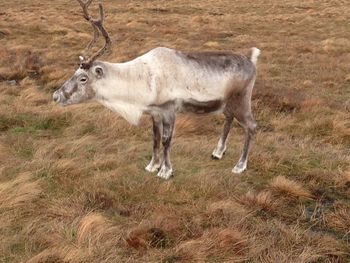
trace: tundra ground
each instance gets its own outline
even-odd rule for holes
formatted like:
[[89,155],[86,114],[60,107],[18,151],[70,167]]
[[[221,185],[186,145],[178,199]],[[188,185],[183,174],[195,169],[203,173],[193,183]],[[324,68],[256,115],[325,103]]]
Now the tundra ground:
[[258,62],[258,77],[253,97],[253,112],[259,125],[250,156],[247,171],[239,176],[230,172],[238,159],[243,145],[243,131],[236,123],[232,131],[226,156],[220,161],[211,160],[210,156],[222,130],[223,120],[222,116],[178,116],[172,153],[175,175],[169,182],[143,171],[151,157],[152,144],[151,122],[146,116],[139,127],[132,126],[115,114],[93,102],[64,108],[54,105],[50,96],[77,68],[78,56],[91,38],[90,27],[83,19],[77,2],[72,0],[38,1],[13,0],[0,2],[0,262],[73,262],[350,262],[350,256],[350,29],[350,6],[347,1],[248,0],[154,1],[105,1],[106,25],[113,39],[113,51],[104,59],[116,62],[127,61],[157,46],[163,46],[184,50],[231,50],[245,53],[253,45],[263,50]]

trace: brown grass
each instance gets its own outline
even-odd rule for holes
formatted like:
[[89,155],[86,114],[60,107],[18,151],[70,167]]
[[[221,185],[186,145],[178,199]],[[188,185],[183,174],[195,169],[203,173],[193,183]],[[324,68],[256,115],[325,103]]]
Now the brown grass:
[[197,262],[216,261],[237,262],[245,260],[245,254],[247,253],[249,244],[247,237],[239,231],[235,229],[213,229],[205,233],[197,239],[184,242],[180,244],[177,250],[177,254],[179,258],[182,262]]
[[1,208],[5,210],[16,209],[20,206],[23,206],[24,204],[40,194],[41,190],[38,182],[30,182],[31,176],[28,172],[20,175],[14,180],[7,182],[2,183],[0,186],[0,192]]
[[344,231],[348,237],[350,234],[350,207],[345,205],[339,205],[341,204],[334,206],[334,211],[330,213],[326,216],[326,220],[328,225],[336,229]]
[[281,195],[286,195],[295,198],[300,198],[311,199],[312,197],[311,193],[302,186],[301,184],[288,179],[282,176],[276,176],[270,184],[271,190],[275,193]]
[[341,174],[337,179],[337,183],[340,185],[338,186],[349,187],[350,185],[350,171],[344,171],[346,172],[342,173]]
[[345,1],[227,1],[223,0],[183,1],[104,1],[107,16],[106,25],[113,39],[113,51],[102,59],[117,62],[130,60],[157,46],[165,46],[182,50],[232,50],[245,53],[254,45],[263,51],[258,63],[258,77],[253,96],[252,107],[259,126],[252,148],[248,169],[243,175],[232,175],[231,170],[243,146],[243,132],[235,122],[226,154],[221,161],[211,160],[210,155],[218,140],[224,120],[222,116],[178,116],[171,154],[176,176],[166,183],[143,170],[151,156],[151,123],[148,117],[143,118],[139,127],[132,127],[119,116],[94,102],[62,108],[52,103],[51,94],[74,72],[79,55],[91,37],[90,27],[83,19],[76,1],[67,0],[47,1],[26,1],[14,0],[1,2],[0,20],[0,263],[13,263],[150,262],[349,262],[349,185],[350,109],[349,90],[350,32],[348,28],[350,9]]
[[265,191],[258,193],[253,193],[252,191],[248,191],[242,198],[241,201],[248,207],[254,209],[261,209],[268,212],[274,210],[275,208],[275,203],[271,194],[269,191]]

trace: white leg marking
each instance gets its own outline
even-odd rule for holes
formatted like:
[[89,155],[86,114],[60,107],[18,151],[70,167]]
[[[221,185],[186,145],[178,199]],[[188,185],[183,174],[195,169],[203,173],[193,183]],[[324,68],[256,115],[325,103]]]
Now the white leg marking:
[[173,170],[172,170],[171,166],[170,168],[168,167],[164,164],[163,164],[157,175],[159,177],[163,179],[168,180],[172,175]]
[[247,166],[247,161],[243,161],[245,162],[238,162],[233,169],[232,172],[236,174],[239,174],[246,170]]
[[223,139],[220,139],[217,145],[212,154],[212,157],[215,159],[222,159],[223,156],[226,150],[226,145],[223,145],[222,140]]
[[161,166],[161,162],[159,161],[158,163],[154,161],[153,157],[151,161],[145,168],[145,170],[149,172],[156,172]]

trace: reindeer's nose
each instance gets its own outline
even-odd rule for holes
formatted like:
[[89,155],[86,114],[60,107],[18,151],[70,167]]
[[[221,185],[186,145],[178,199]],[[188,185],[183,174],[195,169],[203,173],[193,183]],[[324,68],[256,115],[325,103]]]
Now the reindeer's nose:
[[55,93],[54,91],[53,98],[54,102],[58,103],[60,100],[60,96],[57,90]]

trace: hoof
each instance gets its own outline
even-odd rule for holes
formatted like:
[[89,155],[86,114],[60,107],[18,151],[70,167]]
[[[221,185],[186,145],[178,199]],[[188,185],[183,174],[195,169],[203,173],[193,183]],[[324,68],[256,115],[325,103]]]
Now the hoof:
[[163,179],[167,180],[173,175],[173,171],[172,168],[166,167],[164,164],[159,171],[157,175],[157,177],[159,177]]
[[219,156],[212,154],[211,157],[213,160],[220,160],[221,158]]
[[243,163],[241,164],[237,164],[232,170],[233,173],[238,174],[239,174],[245,171],[247,166],[247,165]]
[[161,165],[159,164],[155,164],[151,161],[145,168],[145,170],[152,173],[158,171]]
[[226,151],[220,152],[216,150],[214,150],[211,156],[213,160],[218,160],[222,159],[222,158],[225,154]]

